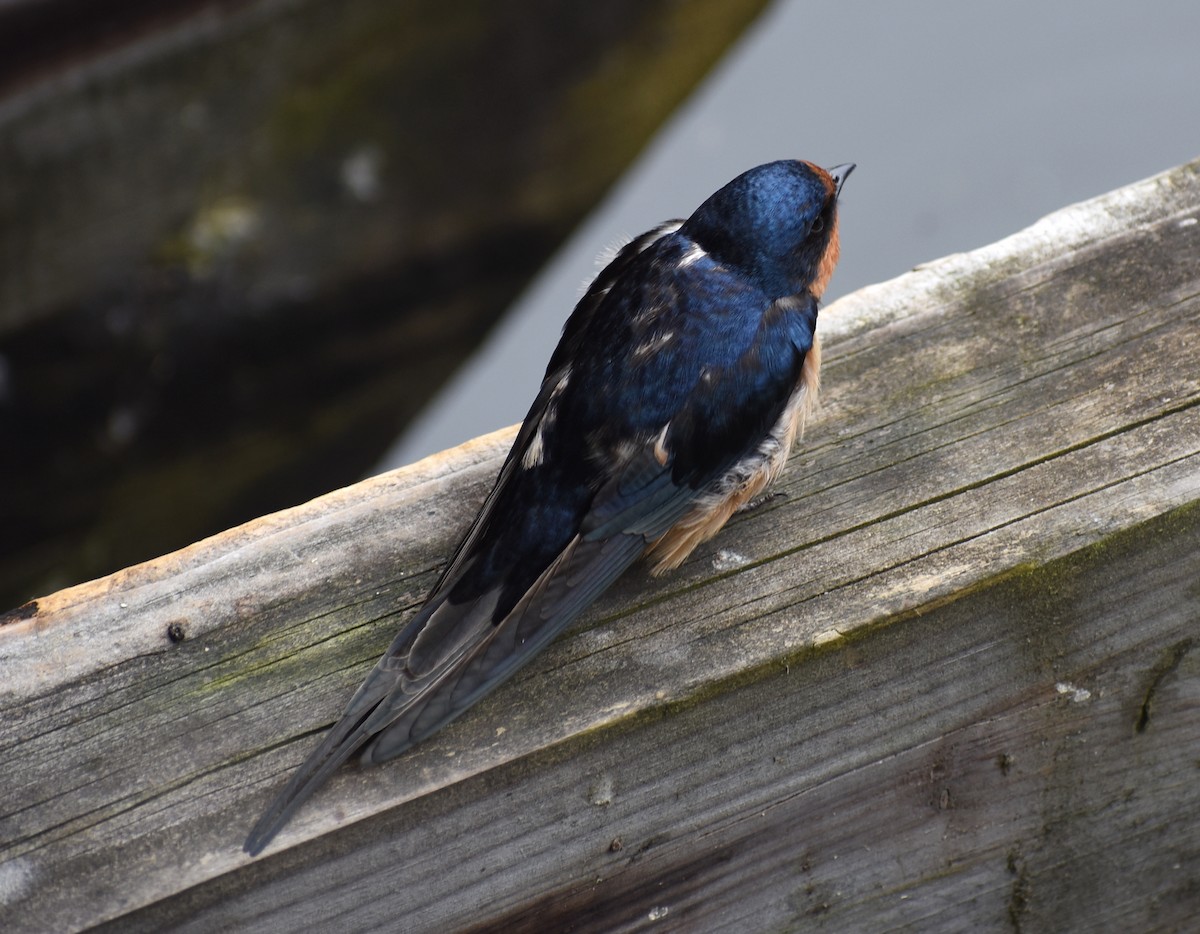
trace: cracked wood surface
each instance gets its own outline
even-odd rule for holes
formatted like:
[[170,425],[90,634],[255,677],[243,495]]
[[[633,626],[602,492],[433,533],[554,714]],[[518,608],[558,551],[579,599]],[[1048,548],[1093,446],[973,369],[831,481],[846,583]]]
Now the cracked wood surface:
[[69,931],[107,922],[122,930],[276,930],[315,924],[346,930],[594,930],[784,927],[1056,930],[1073,927],[1182,930],[1200,909],[1200,367],[1200,162],[1054,214],[1010,239],[851,295],[822,312],[825,396],[773,499],[740,517],[675,573],[653,580],[638,566],[523,673],[438,737],[382,768],[343,768],[257,861],[239,851],[248,826],[327,726],[429,586],[488,487],[512,433],[506,431],[0,616],[0,929]]

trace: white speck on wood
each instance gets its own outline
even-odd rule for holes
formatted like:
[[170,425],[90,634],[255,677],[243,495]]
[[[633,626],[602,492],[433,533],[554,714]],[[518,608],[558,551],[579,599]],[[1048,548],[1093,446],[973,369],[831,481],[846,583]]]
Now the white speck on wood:
[[712,568],[719,572],[734,570],[744,567],[751,563],[751,559],[739,552],[728,548],[720,548],[714,554],[712,560]]
[[1065,695],[1069,695],[1071,700],[1076,703],[1081,703],[1090,699],[1092,693],[1088,689],[1079,687],[1068,682],[1057,682],[1055,686],[1057,693]]

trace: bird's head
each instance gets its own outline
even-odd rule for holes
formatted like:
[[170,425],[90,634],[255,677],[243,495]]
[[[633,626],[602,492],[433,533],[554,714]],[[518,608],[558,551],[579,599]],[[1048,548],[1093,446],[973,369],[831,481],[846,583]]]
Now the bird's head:
[[851,162],[827,170],[804,161],[784,160],[758,166],[740,175],[708,198],[683,225],[679,232],[689,237],[717,261],[742,271],[772,298],[808,292],[820,299],[838,259],[837,199],[842,185],[855,166]]

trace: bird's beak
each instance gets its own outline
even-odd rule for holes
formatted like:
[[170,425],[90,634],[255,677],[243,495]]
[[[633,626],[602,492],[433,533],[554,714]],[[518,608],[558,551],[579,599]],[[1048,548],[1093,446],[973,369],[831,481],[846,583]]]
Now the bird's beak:
[[841,187],[857,165],[853,163],[846,163],[827,169],[835,184],[835,197],[840,196]]

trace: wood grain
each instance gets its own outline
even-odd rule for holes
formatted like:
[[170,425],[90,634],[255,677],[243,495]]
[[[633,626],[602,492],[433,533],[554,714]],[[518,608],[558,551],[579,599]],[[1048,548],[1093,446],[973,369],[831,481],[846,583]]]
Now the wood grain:
[[272,930],[319,925],[345,930],[660,930],[833,929],[1185,930],[1200,905],[1200,513],[1200,162],[1057,213],[1014,237],[857,293],[823,311],[825,398],[774,499],[741,516],[674,574],[654,580],[639,566],[524,672],[444,733],[384,768],[344,768],[257,861],[239,851],[251,821],[327,726],[429,585],[486,490],[511,433],[501,433],[105,579],[51,596],[0,624],[0,924],[6,931],[82,929],[108,920],[116,930]]

